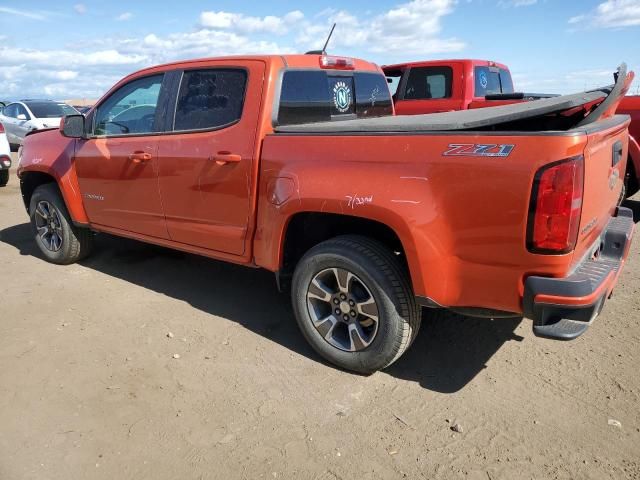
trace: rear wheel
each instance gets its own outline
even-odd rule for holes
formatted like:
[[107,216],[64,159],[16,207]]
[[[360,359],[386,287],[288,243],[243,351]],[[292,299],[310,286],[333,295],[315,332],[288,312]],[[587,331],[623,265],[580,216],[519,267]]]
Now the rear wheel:
[[315,350],[328,361],[342,368],[362,373],[370,373],[388,366],[400,357],[416,336],[421,322],[421,310],[415,300],[406,270],[388,249],[378,242],[359,236],[342,236],[322,243],[311,249],[299,262],[294,273],[292,285],[292,302],[297,321],[304,336]]
[[9,180],[9,170],[7,169],[5,170],[0,170],[0,187],[2,187],[6,186]]
[[628,198],[632,196],[637,193],[640,188],[640,182],[638,181],[638,177],[634,167],[633,160],[629,156],[627,170],[625,178],[625,182],[624,197]]
[[70,264],[78,261],[89,254],[92,246],[92,233],[87,229],[74,226],[56,184],[45,184],[36,188],[31,198],[30,205],[30,215],[32,227],[36,242],[40,250],[49,262],[59,264]]

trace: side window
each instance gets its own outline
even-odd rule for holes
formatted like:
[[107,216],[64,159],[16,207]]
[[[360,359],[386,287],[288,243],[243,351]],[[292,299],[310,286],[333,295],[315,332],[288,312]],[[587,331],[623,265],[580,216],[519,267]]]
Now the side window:
[[23,105],[19,104],[17,104],[15,105],[16,109],[16,116],[20,115],[24,115],[27,121],[31,119],[31,116]]
[[444,67],[424,67],[412,68],[409,74],[405,90],[404,99],[443,99],[451,97],[453,76],[453,72],[451,67],[442,66]]
[[220,128],[233,124],[241,118],[244,101],[247,77],[246,71],[242,69],[221,69],[213,69],[185,71],[180,86],[176,107],[174,122],[174,131],[196,130]]
[[15,104],[10,104],[3,109],[3,114],[7,117],[15,118],[17,115],[16,111]]
[[119,135],[152,133],[158,131],[156,124],[156,109],[164,75],[160,74],[135,80],[120,88],[98,106],[95,117],[94,135]]

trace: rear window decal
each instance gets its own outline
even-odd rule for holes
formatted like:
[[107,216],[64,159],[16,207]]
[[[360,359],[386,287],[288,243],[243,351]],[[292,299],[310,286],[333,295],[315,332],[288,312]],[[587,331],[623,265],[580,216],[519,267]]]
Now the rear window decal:
[[339,81],[335,83],[333,90],[334,103],[337,110],[341,113],[347,112],[350,108],[352,101],[352,95],[351,90],[344,81]]

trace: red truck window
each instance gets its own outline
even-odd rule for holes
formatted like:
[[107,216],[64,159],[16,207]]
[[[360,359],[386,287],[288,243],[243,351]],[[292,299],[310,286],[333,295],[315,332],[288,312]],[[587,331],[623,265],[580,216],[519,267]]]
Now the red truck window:
[[504,93],[514,93],[511,76],[509,71],[501,68],[484,66],[476,66],[474,69],[474,73],[475,97],[484,97],[488,95]]
[[355,72],[340,72],[305,70],[290,70],[284,72],[282,82],[278,112],[276,124],[285,125],[346,119],[391,115],[393,111],[391,98],[385,76],[379,73]]
[[451,67],[445,66],[439,66],[435,67],[422,67],[412,68],[408,78],[404,96],[404,100],[421,99],[442,99],[451,97],[453,72]]
[[233,124],[241,118],[245,94],[247,75],[246,71],[242,69],[209,69],[205,70],[194,70],[184,72],[180,85],[174,121],[174,131],[197,130],[220,128]]

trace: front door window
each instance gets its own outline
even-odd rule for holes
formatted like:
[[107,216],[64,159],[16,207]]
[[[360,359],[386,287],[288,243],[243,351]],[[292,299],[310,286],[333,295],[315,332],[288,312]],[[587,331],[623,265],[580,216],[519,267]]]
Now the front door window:
[[122,87],[98,107],[95,118],[94,135],[102,136],[136,135],[153,133],[159,131],[158,125],[156,121],[156,110],[163,78],[162,74],[136,80]]

